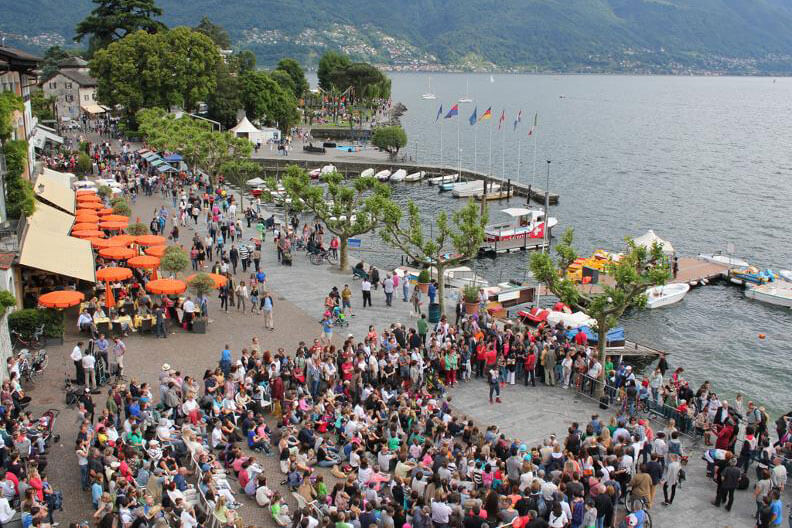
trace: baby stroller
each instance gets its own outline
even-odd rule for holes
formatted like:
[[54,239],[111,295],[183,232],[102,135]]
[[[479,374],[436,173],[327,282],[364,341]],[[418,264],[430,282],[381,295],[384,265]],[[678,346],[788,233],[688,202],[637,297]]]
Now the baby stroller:
[[54,434],[54,427],[56,419],[59,414],[59,410],[55,409],[48,409],[34,425],[27,429],[26,433],[32,444],[36,446],[39,455],[44,455],[52,442],[58,443],[60,439],[60,435]]
[[292,253],[289,251],[287,251],[282,253],[281,260],[281,264],[291,266],[292,264]]
[[346,316],[340,308],[340,307],[336,306],[333,310],[332,317],[332,322],[333,326],[338,327],[349,327],[349,322]]

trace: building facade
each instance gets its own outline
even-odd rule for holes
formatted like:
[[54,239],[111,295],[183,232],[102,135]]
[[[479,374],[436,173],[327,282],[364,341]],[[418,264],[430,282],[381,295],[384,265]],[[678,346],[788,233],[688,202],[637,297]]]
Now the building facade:
[[104,111],[96,104],[96,80],[91,77],[87,62],[79,57],[71,57],[59,62],[59,71],[43,81],[41,87],[44,93],[55,98],[55,110],[58,121],[63,122],[71,120],[77,121],[85,114],[96,114],[98,109]]

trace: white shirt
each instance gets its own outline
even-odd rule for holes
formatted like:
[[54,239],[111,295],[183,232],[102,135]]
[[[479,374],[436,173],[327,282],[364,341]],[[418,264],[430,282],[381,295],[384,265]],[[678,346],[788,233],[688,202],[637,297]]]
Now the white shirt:
[[11,508],[7,499],[3,497],[4,498],[0,498],[0,523],[5,524],[11,520],[15,514],[15,510]]
[[82,352],[79,346],[75,346],[72,351],[70,357],[73,361],[81,361],[83,356],[82,357]]
[[187,299],[183,304],[183,308],[184,312],[189,313],[191,313],[195,311],[195,306],[193,302],[194,301]]
[[95,366],[95,360],[94,356],[93,356],[89,354],[83,356],[81,360],[83,368],[86,369],[93,369]]
[[195,516],[186,510],[183,510],[180,516],[181,528],[195,528],[198,524]]
[[371,283],[368,279],[364,279],[361,283],[361,290],[364,292],[370,292],[372,287]]

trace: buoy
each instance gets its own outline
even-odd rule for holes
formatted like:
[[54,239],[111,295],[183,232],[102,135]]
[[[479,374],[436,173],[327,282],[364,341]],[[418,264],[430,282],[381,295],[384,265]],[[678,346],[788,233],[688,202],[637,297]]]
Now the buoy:
[[758,334],[759,339],[765,339],[766,335],[762,333]]

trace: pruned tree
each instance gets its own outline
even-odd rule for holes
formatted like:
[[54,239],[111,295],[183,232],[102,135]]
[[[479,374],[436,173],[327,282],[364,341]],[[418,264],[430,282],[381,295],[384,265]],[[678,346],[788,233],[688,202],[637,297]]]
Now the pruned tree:
[[392,201],[383,201],[383,226],[379,233],[385,242],[399,249],[421,265],[434,267],[437,271],[438,293],[442,313],[445,309],[445,270],[459,264],[476,256],[485,238],[485,229],[488,219],[488,213],[486,205],[482,211],[471,198],[464,207],[452,213],[450,222],[446,211],[440,211],[434,218],[430,236],[426,236],[426,229],[417,205],[412,200],[408,203],[406,219],[400,206]]
[[219,168],[224,177],[225,182],[232,185],[237,188],[239,195],[239,207],[244,212],[244,196],[248,189],[247,181],[257,177],[263,172],[261,167],[258,163],[248,160],[233,160],[225,163]]
[[[656,243],[650,248],[637,245],[630,238],[626,239],[628,251],[617,261],[611,261],[606,264],[605,271],[610,280],[601,283],[598,293],[587,293],[568,277],[566,272],[569,265],[577,259],[577,254],[573,247],[574,232],[570,227],[564,233],[556,247],[557,259],[555,263],[547,253],[535,253],[532,257],[530,267],[536,279],[545,284],[552,293],[572,309],[584,311],[596,321],[600,364],[604,366],[606,358],[606,340],[608,331],[617,325],[619,320],[628,308],[644,308],[647,300],[645,291],[654,286],[664,284],[671,276],[668,263],[662,252],[662,247]],[[602,367],[595,395],[600,398],[604,391],[604,378],[606,374]]]
[[160,268],[164,271],[169,273],[175,277],[189,265],[189,257],[185,251],[185,250],[178,246],[173,245],[167,247],[163,255],[160,260]]
[[406,133],[401,126],[388,126],[386,127],[379,127],[374,130],[371,141],[373,145],[383,150],[387,151],[392,159],[396,157],[401,148],[405,147],[407,143],[407,138]]

